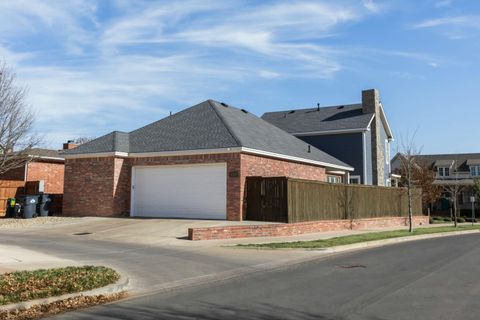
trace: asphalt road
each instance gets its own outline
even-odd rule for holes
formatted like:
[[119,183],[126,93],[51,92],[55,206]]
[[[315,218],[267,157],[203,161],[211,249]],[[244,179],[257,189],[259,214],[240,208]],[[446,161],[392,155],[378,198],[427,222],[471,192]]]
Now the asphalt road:
[[57,316],[51,319],[340,319],[390,319],[478,319],[480,312],[480,282],[479,278],[480,248],[480,234],[426,240],[399,244],[331,257],[273,271],[257,273],[233,280],[126,300],[120,302]]

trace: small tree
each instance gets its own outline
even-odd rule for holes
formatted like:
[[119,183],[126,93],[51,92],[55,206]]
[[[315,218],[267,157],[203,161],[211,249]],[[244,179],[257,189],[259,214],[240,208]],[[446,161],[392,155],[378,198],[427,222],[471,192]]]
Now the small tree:
[[480,200],[480,178],[475,178],[477,179],[474,179],[473,191],[475,196]]
[[427,162],[423,160],[419,157],[416,162],[413,173],[413,181],[415,186],[422,189],[422,202],[424,207],[426,207],[438,200],[441,196],[443,191],[442,187],[434,183],[436,179],[435,175],[436,175],[435,171],[433,170]]
[[410,137],[409,134],[401,143],[400,169],[403,174],[402,179],[404,184],[407,189],[408,207],[409,228],[409,232],[413,232],[413,208],[412,204],[414,195],[413,194],[413,189],[415,186],[415,175],[414,173],[417,167],[416,159],[417,159],[421,152],[421,148],[418,148],[415,143],[415,134]]
[[443,181],[442,182],[444,186],[444,190],[449,194],[452,200],[453,210],[453,214],[454,226],[457,227],[458,207],[458,198],[460,194],[463,190],[464,186],[460,184],[460,181],[458,177],[458,173],[456,171],[454,178],[449,180]]
[[0,175],[12,169],[24,166],[30,160],[29,153],[32,147],[39,143],[39,139],[32,134],[32,130],[35,117],[31,110],[26,103],[26,96],[27,92],[26,88],[17,86],[15,73],[8,67],[5,62],[0,62]]

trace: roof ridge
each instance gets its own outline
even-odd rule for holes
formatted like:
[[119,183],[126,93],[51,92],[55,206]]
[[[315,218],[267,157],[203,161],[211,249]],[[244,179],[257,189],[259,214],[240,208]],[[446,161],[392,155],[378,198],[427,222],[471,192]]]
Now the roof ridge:
[[[267,114],[282,113],[286,113],[292,111],[301,111],[312,110],[316,110],[319,108],[317,107],[312,107],[308,108],[294,108],[283,110],[273,111],[269,112],[265,112],[264,115]],[[360,103],[352,103],[348,104],[342,104],[327,106],[320,106],[320,110],[326,109],[337,108],[342,106],[344,107],[359,106],[363,105]]]
[[239,138],[234,134],[232,129],[223,115],[217,109],[213,102],[217,102],[211,99],[208,99],[207,101],[210,106],[214,111],[220,119],[225,126],[228,132],[231,136],[236,142],[238,146],[242,147],[243,146]]

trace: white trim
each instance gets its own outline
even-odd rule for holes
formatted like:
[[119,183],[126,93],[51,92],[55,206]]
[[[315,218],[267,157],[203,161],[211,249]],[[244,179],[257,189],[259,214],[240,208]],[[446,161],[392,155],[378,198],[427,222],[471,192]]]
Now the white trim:
[[346,173],[345,171],[335,170],[331,171],[327,170],[326,173],[329,174],[341,175],[345,175]]
[[231,148],[209,149],[186,150],[182,151],[151,152],[147,153],[131,153],[117,152],[95,153],[85,154],[65,155],[67,159],[86,158],[109,157],[128,157],[132,158],[151,157],[174,156],[205,154],[214,154],[229,153],[242,152],[260,155],[299,162],[318,165],[325,167],[349,171],[353,171],[353,167],[347,167],[339,165],[297,157],[249,148],[241,147],[235,147]]
[[355,133],[359,133],[363,132],[368,131],[371,129],[369,128],[355,128],[353,129],[343,129],[333,130],[321,131],[303,132],[291,133],[292,135],[297,136],[308,136],[323,135],[336,134]]
[[271,152],[248,148],[242,147],[242,152],[250,153],[254,154],[263,155],[270,157],[289,160],[293,161],[306,163],[313,164],[325,167],[334,168],[349,171],[353,171],[354,169],[355,168],[331,164],[314,160],[285,155]]
[[385,130],[390,141],[394,141],[394,136],[385,113],[382,103],[380,102],[381,119],[386,130]]
[[367,175],[368,177],[367,170],[367,159],[366,140],[366,133],[364,132],[362,136],[363,136],[363,157],[363,184],[366,185],[367,185]]
[[34,155],[29,155],[30,158],[35,159],[53,160],[63,161],[65,160],[65,158],[55,157],[42,156]]
[[131,196],[130,203],[130,217],[134,217],[134,211],[135,204],[134,200],[135,194],[135,184],[134,186],[135,178],[135,172],[136,166],[134,166],[132,167],[131,180],[131,184],[130,188],[131,188],[130,192]]
[[129,154],[124,152],[103,152],[99,153],[95,153],[75,154],[65,154],[65,159],[69,159],[86,158],[91,158],[110,157],[129,157]]
[[373,121],[375,118],[375,114],[373,114],[373,115],[369,122],[367,126],[367,130],[370,131],[371,129],[371,125]]

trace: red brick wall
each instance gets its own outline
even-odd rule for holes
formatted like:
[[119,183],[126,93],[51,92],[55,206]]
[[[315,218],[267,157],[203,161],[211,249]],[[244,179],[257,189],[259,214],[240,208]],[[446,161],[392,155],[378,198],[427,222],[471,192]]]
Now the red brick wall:
[[[199,228],[189,228],[188,235],[189,240],[212,240],[241,238],[262,237],[288,236],[320,232],[348,230],[355,230],[370,229],[386,227],[397,227],[408,226],[408,218],[402,217],[388,217],[384,218],[359,219],[352,222],[349,220],[330,220],[284,224],[270,224],[248,225]],[[429,222],[427,216],[416,216],[414,219],[414,225],[427,225]]]
[[73,159],[66,159],[65,164],[65,176],[63,206],[63,214],[74,216],[86,216],[90,215],[101,216],[116,216],[121,215],[114,210],[114,175],[115,159],[111,157],[103,158]]
[[[247,176],[255,175],[270,176],[287,176],[297,178],[325,181],[325,168],[237,153],[227,153],[225,154],[195,155],[122,159],[118,158],[66,159],[65,174],[64,214],[76,215],[127,216],[130,210],[131,176],[131,166],[167,165],[217,163],[227,163],[227,220],[241,220],[245,214],[244,205],[244,191]],[[97,208],[100,202],[102,207]]]
[[45,180],[45,193],[56,194],[62,194],[64,187],[64,167],[65,167],[63,163],[39,162],[31,162],[28,164],[27,177],[27,181],[34,181]]

